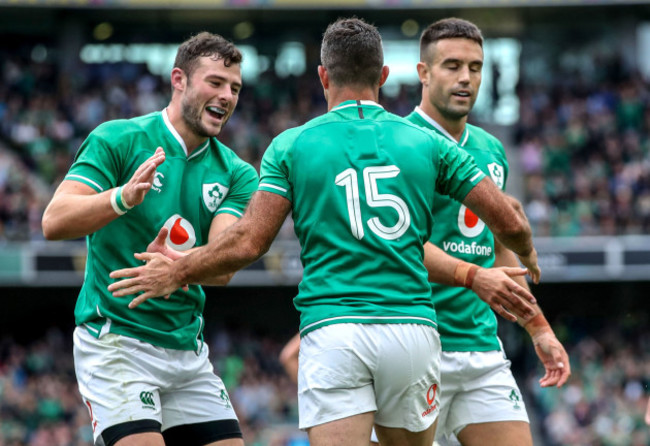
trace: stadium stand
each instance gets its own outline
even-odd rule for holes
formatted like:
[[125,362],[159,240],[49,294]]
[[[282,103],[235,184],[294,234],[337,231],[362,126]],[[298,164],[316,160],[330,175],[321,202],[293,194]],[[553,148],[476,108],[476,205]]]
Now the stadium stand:
[[[650,431],[643,421],[647,399],[648,377],[650,373],[650,332],[646,315],[641,315],[631,322],[625,318],[611,320],[597,328],[599,322],[583,317],[563,317],[555,325],[557,333],[569,341],[566,345],[572,361],[573,377],[564,389],[541,389],[537,382],[540,375],[536,358],[529,357],[527,369],[519,373],[527,376],[527,401],[531,414],[543,427],[542,445],[552,446],[571,445],[617,445],[644,446],[650,443]],[[72,361],[70,334],[53,328],[44,336],[24,345],[7,336],[0,339],[0,446],[83,446],[92,443],[88,413],[81,403],[76,386]],[[277,358],[285,340],[255,334],[248,330],[229,330],[213,326],[210,346],[215,369],[230,390],[231,400],[240,418],[247,445],[297,446],[306,444],[306,436],[297,429],[297,389],[286,376]]]

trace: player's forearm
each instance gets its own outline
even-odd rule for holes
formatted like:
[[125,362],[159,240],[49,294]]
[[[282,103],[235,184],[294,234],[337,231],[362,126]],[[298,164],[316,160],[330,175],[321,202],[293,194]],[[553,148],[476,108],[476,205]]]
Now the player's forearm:
[[513,229],[509,231],[504,231],[498,234],[499,241],[520,256],[527,256],[533,251],[534,247],[532,237],[532,230],[523,210],[519,202],[512,197],[508,197],[515,215],[511,217],[518,222]]
[[248,237],[244,225],[238,223],[219,234],[216,239],[192,253],[183,257],[175,262],[174,278],[181,283],[197,283],[206,284],[218,277],[228,275],[232,276],[238,270],[247,266],[259,258],[268,250],[268,246],[264,244],[257,244]]
[[253,195],[243,217],[238,221],[221,232],[205,246],[175,262],[173,278],[177,284],[199,283],[221,275],[233,273],[258,259],[267,252],[291,209],[291,204],[289,200],[274,193],[259,191]]
[[484,221],[494,235],[501,243],[521,257],[525,257],[532,253],[534,249],[532,237],[532,231],[521,205],[516,199],[505,194],[488,178],[483,178],[467,195],[463,203],[475,213],[480,219]]
[[[519,263],[514,253],[506,248],[496,240],[495,243],[495,258],[494,267],[520,267]],[[539,314],[543,314],[540,308],[537,304],[530,303],[529,305],[533,308],[534,312],[531,316],[525,319],[517,315],[517,323],[523,327],[526,327],[526,324],[534,317]],[[526,280],[525,276],[512,276],[511,279],[515,281],[519,285],[526,290],[530,292],[530,288]]]
[[[200,285],[211,286],[224,286],[228,284],[234,275],[234,273],[230,273],[208,278],[200,282]],[[200,247],[192,248],[186,251],[178,251],[167,247],[167,249],[164,253],[167,257],[173,260],[177,260],[190,254],[193,252],[197,251]]]
[[97,231],[115,219],[119,216],[113,208],[110,202],[111,190],[98,194],[88,195],[62,194],[55,196],[45,210],[42,221],[43,234],[47,240],[62,240],[82,237]]
[[454,286],[454,273],[457,266],[461,261],[458,259],[451,256],[435,245],[428,241],[424,246],[424,264],[428,272],[428,281],[445,285]]

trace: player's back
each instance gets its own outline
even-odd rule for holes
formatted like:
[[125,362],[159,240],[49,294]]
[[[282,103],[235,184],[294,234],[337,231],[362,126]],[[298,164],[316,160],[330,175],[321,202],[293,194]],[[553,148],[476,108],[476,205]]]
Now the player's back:
[[436,187],[460,189],[464,188],[448,179],[446,171],[441,176],[438,149],[446,142],[369,102],[348,101],[301,127],[288,131],[276,138],[265,156],[261,185],[273,180],[269,163],[286,168],[290,186],[295,231],[301,243],[301,256],[305,269],[296,305],[302,314],[301,328],[304,332],[333,320],[340,322],[342,317],[359,322],[405,322],[432,323],[435,317],[431,304],[427,273],[422,263],[424,242],[429,238],[432,222],[431,211]]

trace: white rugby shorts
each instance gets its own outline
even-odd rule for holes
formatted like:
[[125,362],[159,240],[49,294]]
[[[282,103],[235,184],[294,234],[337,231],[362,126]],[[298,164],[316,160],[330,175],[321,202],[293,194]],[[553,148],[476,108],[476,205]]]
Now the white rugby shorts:
[[423,431],[435,422],[439,409],[439,364],[440,342],[436,328],[419,324],[361,324],[345,323],[326,326],[310,332],[302,338],[299,356],[298,389],[299,413],[299,427],[304,429],[358,414],[375,411],[375,424],[391,428],[403,428],[413,432]]
[[441,408],[436,434],[436,439],[443,439],[457,434],[469,424],[506,421],[520,421],[529,422],[525,405],[510,368],[510,362],[505,356],[504,351],[496,351],[482,352],[453,352],[443,351],[441,357],[441,375],[442,387],[440,404]]
[[74,359],[76,376],[82,398],[90,413],[95,443],[101,433],[107,428],[121,423],[138,420],[152,420],[160,422],[162,431],[175,426],[219,420],[238,420],[221,379],[214,374],[213,367],[208,358],[208,346],[204,344],[199,352],[168,349],[156,346],[125,336],[108,333],[98,339],[88,333],[86,327],[78,326],[74,332]]

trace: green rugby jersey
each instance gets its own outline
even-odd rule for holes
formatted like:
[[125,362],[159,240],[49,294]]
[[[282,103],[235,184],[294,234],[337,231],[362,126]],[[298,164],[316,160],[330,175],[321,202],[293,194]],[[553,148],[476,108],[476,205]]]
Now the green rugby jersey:
[[[500,350],[500,345],[497,335],[497,319],[491,308],[472,291],[461,287],[453,287],[432,283],[433,302],[438,316],[438,321],[443,351],[483,351]],[[493,266],[495,258],[493,234],[480,219],[462,204],[445,196],[437,196],[434,211],[434,230],[430,241],[450,255],[487,268]],[[480,169],[491,177],[498,187],[504,190],[508,172],[508,165],[504,149],[499,140],[479,127],[467,124],[457,146],[473,157]],[[406,119],[418,125],[432,130],[451,141],[456,142],[452,136],[418,107]]]
[[326,325],[338,323],[415,323],[435,326],[436,316],[430,297],[431,291],[423,261],[423,244],[431,235],[435,190],[461,200],[485,176],[476,166],[472,159],[447,140],[410,123],[404,119],[388,112],[372,101],[347,101],[302,126],[288,130],[275,138],[263,157],[259,190],[276,193],[291,200],[295,231],[301,245],[301,256],[304,272],[294,304],[301,314],[300,330],[302,335]]
[[215,138],[210,138],[188,156],[183,140],[170,123],[165,110],[133,119],[109,121],[97,127],[82,144],[65,179],[81,182],[100,192],[125,184],[140,165],[160,146],[165,150],[166,159],[156,172],[152,187],[142,203],[96,232],[87,236],[88,254],[84,281],[75,308],[76,324],[85,326],[91,334],[97,337],[107,332],[125,335],[162,347],[183,350],[195,350],[203,328],[204,291],[198,285],[189,286],[189,291],[177,291],[168,299],[151,299],[132,310],[127,307],[133,296],[115,298],[106,289],[114,280],[108,277],[112,270],[141,265],[132,253],[144,251],[164,224],[171,230],[166,243],[179,251],[206,244],[212,219],[219,213],[228,213],[241,217],[248,202],[258,183],[256,170]]

